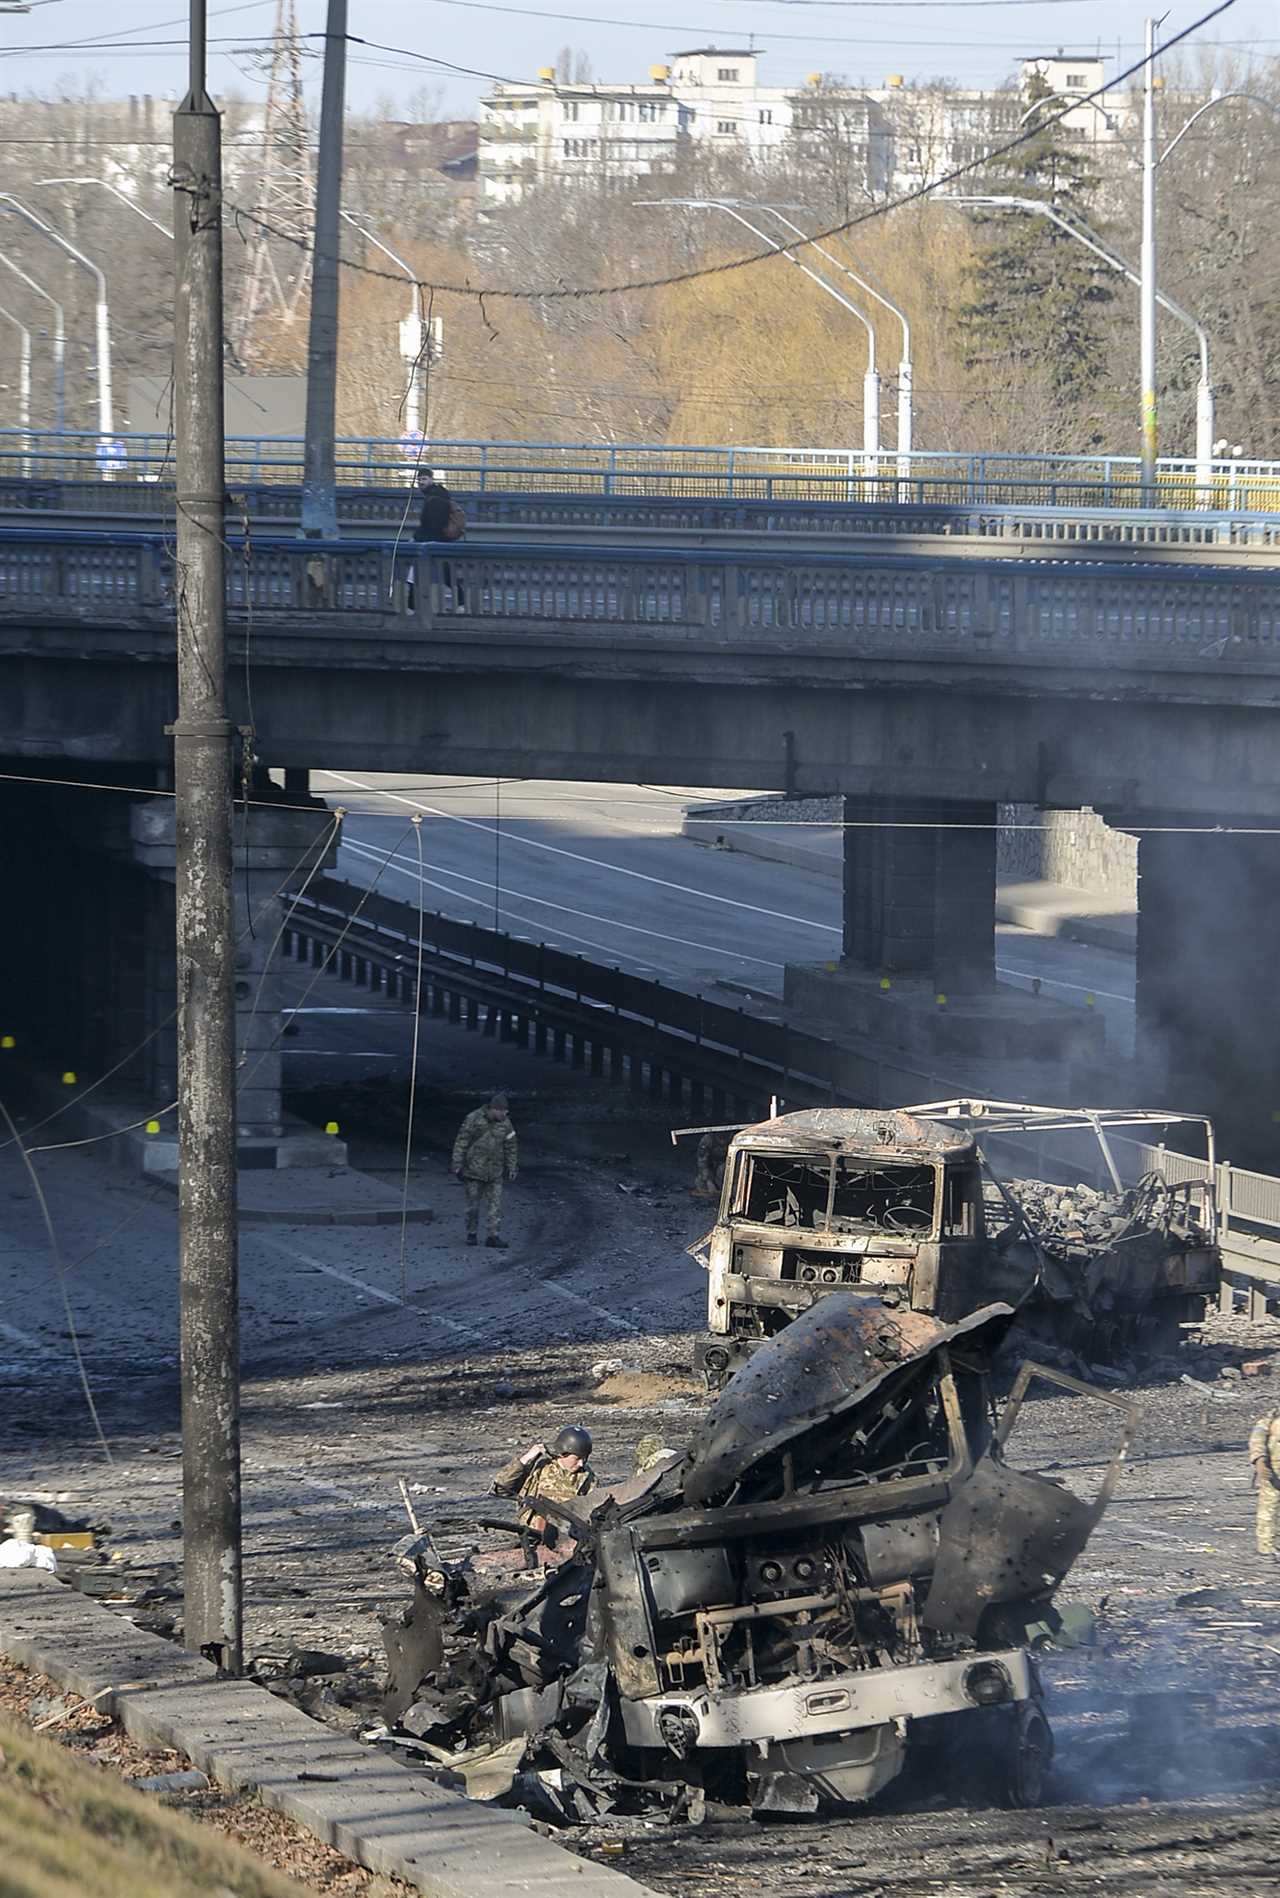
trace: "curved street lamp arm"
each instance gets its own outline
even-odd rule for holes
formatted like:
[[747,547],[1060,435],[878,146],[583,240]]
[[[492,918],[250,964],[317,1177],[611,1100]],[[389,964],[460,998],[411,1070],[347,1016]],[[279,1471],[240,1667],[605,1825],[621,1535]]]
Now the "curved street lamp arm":
[[24,271],[4,253],[0,251],[0,262],[24,284],[51,305],[54,313],[53,347],[55,410],[56,427],[60,432],[65,424],[65,315],[63,305],[46,289]]
[[[959,197],[944,201],[978,208],[1011,209],[1044,216],[1091,251],[1110,267],[1136,286],[1142,284],[1139,274],[1119,256],[1108,249],[1090,228],[1063,214],[1058,207],[1048,202],[1012,196],[983,196]],[[1163,308],[1193,331],[1199,347],[1202,381],[1209,382],[1209,353],[1207,332],[1199,321],[1163,291],[1157,291],[1157,301]]]
[[904,310],[889,297],[823,245],[810,237],[803,229],[773,205],[763,204],[749,207],[767,212],[777,222],[800,238],[805,239],[809,248],[813,249],[876,301],[891,312],[901,324],[903,335],[903,356],[908,359],[911,354],[911,337],[909,320]]
[[1204,115],[1218,105],[1233,100],[1245,100],[1280,117],[1280,106],[1264,97],[1245,90],[1231,90],[1212,98],[1194,112],[1166,147],[1157,160],[1157,164],[1163,164],[1183,138]]
[[35,186],[97,186],[107,191],[172,241],[173,233],[169,227],[144,210],[125,192],[107,180],[95,177],[59,177],[34,180]]
[[105,272],[53,227],[10,193],[0,191],[0,204],[5,204],[94,275],[97,289],[96,338],[98,393],[98,433],[107,438],[113,433],[109,314],[107,299]]
[[1097,99],[1086,95],[1067,92],[1050,92],[1028,106],[1017,122],[1017,129],[1021,129],[1034,114],[1052,102],[1081,106],[1088,105],[1094,109],[1109,127],[1114,127],[1115,121],[1112,114],[1107,111]]

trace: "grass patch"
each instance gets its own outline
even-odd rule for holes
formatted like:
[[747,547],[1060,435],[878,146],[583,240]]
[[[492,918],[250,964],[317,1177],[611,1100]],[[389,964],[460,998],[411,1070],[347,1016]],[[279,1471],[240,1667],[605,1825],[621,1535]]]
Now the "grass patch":
[[91,1766],[79,1763],[58,1746],[0,1719],[0,1898],[296,1898],[305,1888],[258,1861],[246,1851]]

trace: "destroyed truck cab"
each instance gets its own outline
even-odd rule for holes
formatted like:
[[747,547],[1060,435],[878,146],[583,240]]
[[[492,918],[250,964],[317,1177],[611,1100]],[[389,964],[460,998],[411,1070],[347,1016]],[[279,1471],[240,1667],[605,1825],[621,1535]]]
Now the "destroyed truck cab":
[[[871,1801],[915,1763],[931,1796],[943,1785],[1025,1807],[1041,1801],[1053,1746],[1032,1642],[1062,1627],[1052,1596],[1087,1541],[1114,1489],[1138,1416],[1128,1400],[1027,1362],[998,1412],[989,1370],[1014,1316],[1008,1305],[991,1305],[953,1326],[842,1288],[762,1347],[712,1404],[687,1447],[612,1490],[547,1506],[576,1541],[572,1557],[531,1587],[485,1594],[479,1573],[438,1564],[433,1551],[418,1572],[414,1608],[388,1637],[393,1663],[413,1622],[423,1639],[390,1716],[461,1770],[506,1743],[516,1774],[511,1802],[563,1823],[616,1810],[692,1811],[707,1796],[766,1813],[812,1813]],[[1092,1496],[1025,1468],[1016,1426],[1033,1378],[1102,1408],[1113,1423],[1113,1453]]]
[[[1113,1362],[1174,1349],[1180,1324],[1199,1316],[1219,1281],[1210,1180],[1194,1203],[1187,1179],[1175,1185],[1148,1169],[1132,1189],[1123,1188],[1104,1124],[1164,1126],[1181,1117],[1030,1108],[995,1102],[958,1101],[905,1110],[819,1109],[789,1113],[739,1130],[729,1144],[717,1223],[690,1251],[709,1272],[707,1335],[695,1345],[695,1360],[712,1390],[719,1389],[750,1355],[803,1312],[838,1288],[855,1287],[894,1308],[902,1306],[952,1323],[994,1299],[1017,1307],[1022,1327],[1062,1361]],[[1049,1133],[1100,1141],[1115,1191],[1074,1190],[1089,1207],[1087,1230],[1058,1214],[1068,1191],[1033,1181],[1003,1181],[992,1167],[990,1150],[1031,1134],[1041,1141]],[[1080,1165],[1080,1148],[1067,1146],[1064,1166]],[[1141,1157],[1162,1152],[1128,1141]]]

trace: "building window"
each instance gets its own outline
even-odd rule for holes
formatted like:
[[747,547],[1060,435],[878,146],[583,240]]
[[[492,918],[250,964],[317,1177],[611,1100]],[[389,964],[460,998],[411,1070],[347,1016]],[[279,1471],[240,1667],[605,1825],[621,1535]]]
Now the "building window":
[[739,68],[719,68],[717,72],[717,82],[736,82],[739,78]]
[[732,120],[718,120],[716,128],[718,135],[733,135],[736,129],[736,123]]
[[579,105],[575,102],[562,102],[562,116],[566,121],[575,122],[579,119]]
[[759,123],[763,125],[771,125],[773,122],[773,114],[771,109],[761,109],[759,112]]
[[1082,89],[1086,87],[1087,81],[1086,75],[1082,73],[1069,73],[1066,77],[1066,86],[1071,89]]

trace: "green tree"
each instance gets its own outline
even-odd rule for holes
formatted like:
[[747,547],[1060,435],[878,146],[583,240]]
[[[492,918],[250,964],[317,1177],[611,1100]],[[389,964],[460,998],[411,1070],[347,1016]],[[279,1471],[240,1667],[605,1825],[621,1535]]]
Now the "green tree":
[[[1001,210],[979,220],[983,243],[969,269],[968,296],[958,315],[969,369],[1017,366],[1042,378],[1061,445],[1085,449],[1100,441],[1106,362],[1107,307],[1113,299],[1112,274],[1077,241],[1044,216]],[[1028,120],[1035,134],[994,162],[978,186],[984,192],[1052,202],[1097,227],[1090,210],[1101,181],[1084,141],[1071,138],[1061,123],[1040,123],[1038,114]],[[1036,73],[1025,90],[1025,107],[1031,107],[1056,100],[1043,78]]]

